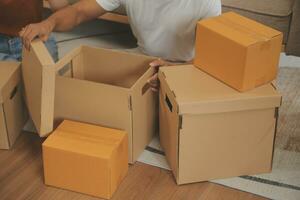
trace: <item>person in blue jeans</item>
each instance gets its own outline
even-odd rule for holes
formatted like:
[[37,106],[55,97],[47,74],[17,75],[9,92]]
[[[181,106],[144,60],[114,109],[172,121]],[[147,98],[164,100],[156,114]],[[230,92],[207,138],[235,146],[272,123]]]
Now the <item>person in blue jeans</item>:
[[[23,45],[22,40],[19,36],[19,33],[26,24],[30,23],[34,23],[42,21],[43,0],[1,0],[0,3],[0,61],[21,61],[22,57],[22,49]],[[59,60],[58,59],[58,52],[56,42],[54,37],[51,34],[45,43],[45,44],[50,53],[55,61]],[[52,10],[55,11],[64,7],[68,5],[68,0],[47,0]]]
[[[21,61],[22,57],[22,41],[20,37],[9,36],[4,34],[0,34],[0,60],[3,61]],[[51,35],[47,41],[45,43],[46,46],[53,59],[56,61],[58,60],[58,52],[55,38]]]

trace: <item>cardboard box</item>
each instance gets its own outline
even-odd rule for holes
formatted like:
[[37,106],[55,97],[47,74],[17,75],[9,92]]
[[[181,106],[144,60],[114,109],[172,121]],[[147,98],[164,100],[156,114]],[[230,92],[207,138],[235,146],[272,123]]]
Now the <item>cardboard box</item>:
[[274,136],[276,127],[276,122],[278,115],[277,109],[280,105],[281,101],[281,96],[271,84],[262,86],[249,92],[240,93],[217,80],[191,65],[186,66],[164,67],[159,70],[159,79],[161,84],[159,113],[160,123],[160,140],[170,166],[178,184],[183,184],[237,176],[270,172],[272,164]]
[[24,50],[23,57],[22,69],[26,95],[26,100],[31,116],[40,136],[47,136],[53,129],[53,127],[64,119],[68,119],[78,121],[124,130],[128,133],[129,141],[129,162],[134,162],[143,151],[146,145],[148,145],[153,135],[157,131],[158,117],[157,109],[158,103],[157,95],[150,90],[147,81],[154,73],[154,69],[148,64],[156,58],[124,52],[85,46],[76,49],[56,63],[54,63],[43,43],[39,41],[36,41],[31,44],[31,51]]
[[70,121],[66,120],[50,135],[42,145],[43,151],[43,159],[45,184],[82,193],[104,198],[108,199],[112,197],[118,186],[127,174],[128,168],[128,141],[127,134],[123,131]]
[[0,64],[0,149],[7,149],[11,148],[14,143],[21,132],[28,117],[25,105],[22,97],[22,93],[21,70],[20,63],[16,62],[5,62],[1,61]]
[[194,65],[230,86],[240,91],[246,91],[270,82],[276,78],[278,69],[279,58],[281,50],[283,35],[282,33],[259,23],[241,16],[232,12],[229,12],[217,17],[202,20],[197,24],[196,51]]

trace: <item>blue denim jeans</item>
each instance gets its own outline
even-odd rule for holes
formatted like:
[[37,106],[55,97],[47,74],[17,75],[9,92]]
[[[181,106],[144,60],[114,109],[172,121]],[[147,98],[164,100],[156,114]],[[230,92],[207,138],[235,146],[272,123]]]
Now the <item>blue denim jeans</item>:
[[[22,57],[22,42],[20,38],[18,37],[11,37],[4,35],[0,34],[0,61],[21,61]],[[52,56],[55,62],[58,60],[58,52],[56,42],[54,37],[52,36],[50,36],[48,40],[48,41],[45,42],[45,44],[49,52]]]

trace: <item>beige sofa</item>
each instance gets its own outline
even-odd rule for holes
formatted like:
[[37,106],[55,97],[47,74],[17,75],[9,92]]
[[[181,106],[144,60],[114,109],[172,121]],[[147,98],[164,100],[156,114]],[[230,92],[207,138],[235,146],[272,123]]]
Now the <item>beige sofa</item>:
[[284,38],[285,52],[290,55],[300,56],[300,0],[222,0],[223,8],[223,12],[234,11],[243,15],[270,26],[284,33]]

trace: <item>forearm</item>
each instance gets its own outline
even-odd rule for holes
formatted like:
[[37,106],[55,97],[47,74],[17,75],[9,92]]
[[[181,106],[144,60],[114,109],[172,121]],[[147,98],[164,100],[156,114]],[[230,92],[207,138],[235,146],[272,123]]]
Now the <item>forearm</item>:
[[67,31],[73,28],[83,22],[86,21],[96,18],[101,15],[103,15],[106,11],[97,4],[96,1],[92,0],[83,0],[85,1],[80,1],[77,3],[66,7],[56,12],[47,19],[44,23],[48,24],[51,29],[51,31]]
[[59,31],[63,32],[64,31],[68,31],[72,29],[76,26],[81,23],[82,20],[81,19],[79,15],[77,9],[72,6],[67,6],[67,7],[63,9],[56,12],[43,22],[44,23],[48,25],[51,32],[54,31]]

